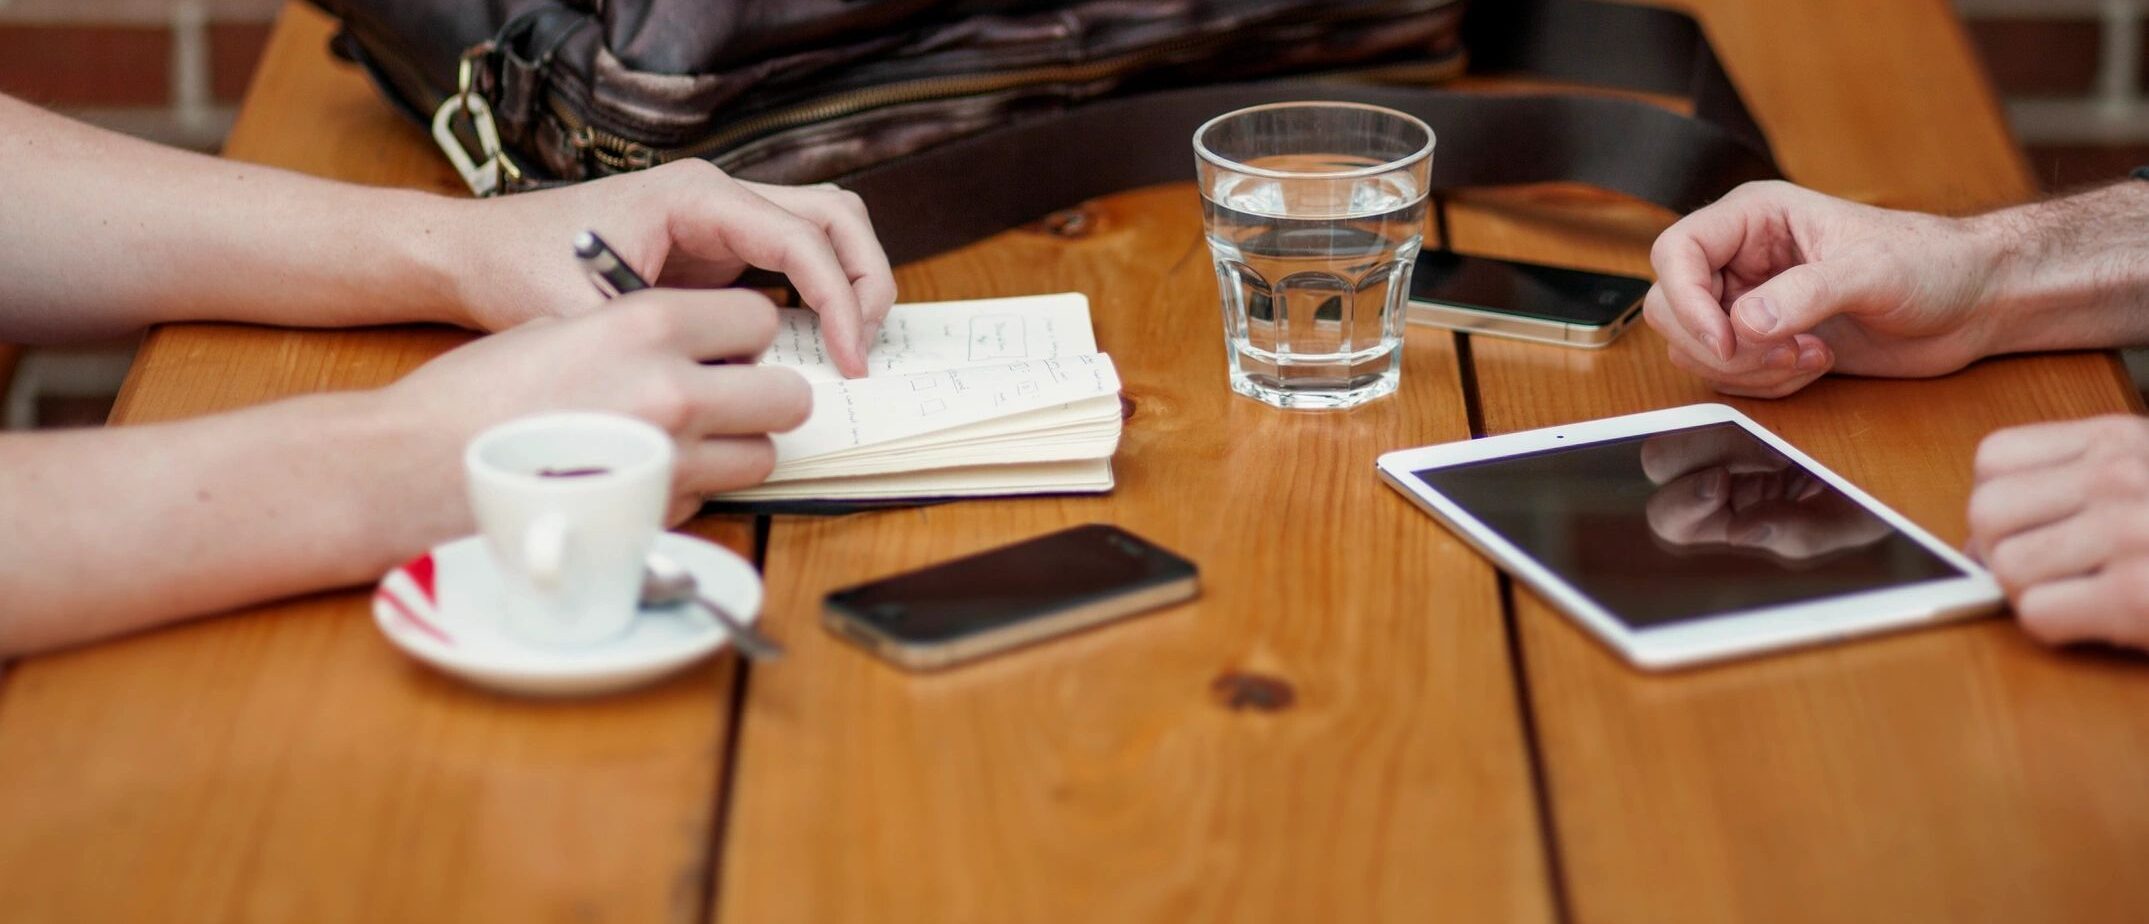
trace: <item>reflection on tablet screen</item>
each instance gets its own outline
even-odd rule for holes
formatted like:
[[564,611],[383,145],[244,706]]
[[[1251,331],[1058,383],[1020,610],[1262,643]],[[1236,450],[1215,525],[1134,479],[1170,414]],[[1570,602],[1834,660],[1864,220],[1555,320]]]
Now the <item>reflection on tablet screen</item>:
[[1807,601],[1963,575],[1958,570],[1737,424],[1724,423],[1413,473],[1420,479],[1634,629],[1747,609]]

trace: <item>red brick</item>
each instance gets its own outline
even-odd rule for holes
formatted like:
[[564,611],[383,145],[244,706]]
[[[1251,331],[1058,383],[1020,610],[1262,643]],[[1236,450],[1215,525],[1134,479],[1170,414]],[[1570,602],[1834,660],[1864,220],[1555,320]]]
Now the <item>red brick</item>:
[[213,97],[219,101],[236,102],[242,98],[265,49],[272,29],[272,23],[212,23],[208,29]]
[[0,91],[41,104],[72,107],[161,105],[169,102],[170,34],[165,28],[102,26],[0,25]]
[[2040,182],[2050,192],[2061,193],[2087,186],[2098,185],[2126,178],[2134,168],[2149,165],[2149,144],[2078,144],[2074,145],[2044,144],[2028,146],[2027,152]]
[[103,426],[108,420],[117,395],[78,396],[39,395],[35,403],[38,429],[66,429]]
[[1970,33],[2000,93],[2005,96],[2079,96],[2090,92],[2094,86],[2101,43],[2099,26],[2095,21],[2045,20],[1982,20],[1969,23]]
[[[2093,94],[2101,52],[2100,27],[2094,22],[2062,20],[1981,20],[1968,23],[1970,32],[2001,94],[2008,96],[2066,97]],[[2149,23],[2143,26],[2144,57],[2142,91],[2149,92]]]

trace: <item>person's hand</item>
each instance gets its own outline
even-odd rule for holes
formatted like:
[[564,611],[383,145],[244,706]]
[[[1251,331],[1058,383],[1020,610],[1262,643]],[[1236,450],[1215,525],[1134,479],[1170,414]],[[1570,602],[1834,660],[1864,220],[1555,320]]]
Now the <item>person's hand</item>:
[[1671,360],[1729,395],[1780,398],[1832,371],[1872,376],[1919,377],[1950,373],[1987,354],[1991,323],[1977,309],[1991,284],[1999,252],[1993,237],[1973,221],[1882,209],[1837,199],[1779,181],[1743,185],[1719,202],[1682,219],[1657,239],[1651,257],[1659,280],[1645,299],[1645,319],[1668,340]]
[[1988,436],[1976,457],[1976,486],[1970,504],[1971,550],[1982,558],[2004,587],[2020,621],[2029,633],[2047,643],[2098,641],[2149,649],[2149,419],[2117,415],[2083,420],[2016,427]]
[[702,358],[751,358],[769,346],[778,327],[774,306],[764,296],[745,290],[702,291],[655,289],[622,297],[608,310],[569,319],[539,319],[448,352],[380,392],[387,417],[400,432],[414,430],[413,451],[439,456],[442,484],[414,485],[413,490],[437,494],[435,510],[466,511],[454,459],[468,439],[486,427],[531,413],[574,410],[620,413],[645,420],[671,433],[678,443],[671,523],[686,519],[708,494],[760,483],[774,466],[774,449],[767,434],[795,429],[811,411],[811,395],[805,380],[789,368],[748,364],[701,365]]
[[458,285],[471,327],[499,331],[536,317],[577,315],[603,303],[570,250],[576,233],[594,229],[639,275],[660,287],[706,288],[730,284],[748,265],[785,274],[805,304],[821,314],[824,339],[839,369],[851,376],[866,374],[865,354],[897,294],[892,272],[860,198],[835,186],[784,187],[737,181],[705,161],[689,160],[567,187],[456,205],[455,236],[462,241],[464,278]]
[[1681,547],[1714,545],[1765,550],[1787,560],[1801,561],[1875,542],[1887,536],[1888,525],[1783,456],[1736,432],[1704,430],[1651,437],[1642,444],[1641,460],[1646,476],[1660,487],[1644,505],[1651,532],[1667,543]]

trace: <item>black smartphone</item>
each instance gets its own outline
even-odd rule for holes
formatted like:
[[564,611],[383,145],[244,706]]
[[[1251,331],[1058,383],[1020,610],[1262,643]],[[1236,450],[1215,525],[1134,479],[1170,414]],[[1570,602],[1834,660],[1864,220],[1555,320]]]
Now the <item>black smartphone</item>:
[[828,594],[824,603],[824,624],[832,631],[907,669],[936,669],[1051,638],[1188,599],[1198,594],[1198,574],[1194,563],[1115,526],[1092,523]]
[[1427,251],[1420,254],[1412,278],[1408,319],[1411,323],[1593,349],[1610,343],[1639,316],[1650,281],[1639,278],[1464,255],[1446,251]]

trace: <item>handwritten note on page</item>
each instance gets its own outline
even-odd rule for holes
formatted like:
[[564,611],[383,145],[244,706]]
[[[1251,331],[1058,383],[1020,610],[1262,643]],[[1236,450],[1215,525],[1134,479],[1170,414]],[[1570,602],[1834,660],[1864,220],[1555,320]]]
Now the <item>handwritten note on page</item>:
[[774,435],[778,464],[930,433],[1116,393],[1121,384],[1110,358],[1099,353],[881,377],[817,382],[813,386],[814,407],[808,421],[794,432]]
[[[869,377],[1097,353],[1086,297],[1079,292],[1011,298],[897,305],[890,312],[869,355]],[[818,315],[809,309],[780,309],[780,331],[762,362],[794,368],[811,381],[836,381],[842,379],[821,341]]]

